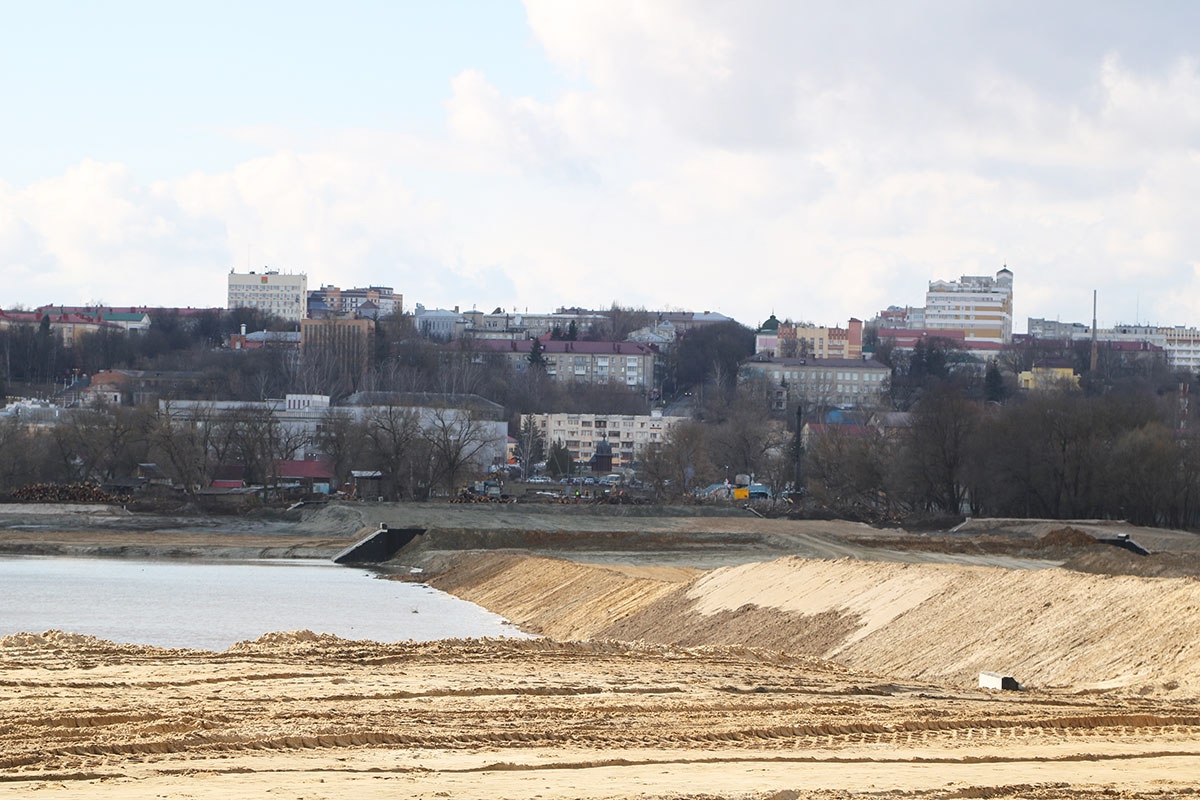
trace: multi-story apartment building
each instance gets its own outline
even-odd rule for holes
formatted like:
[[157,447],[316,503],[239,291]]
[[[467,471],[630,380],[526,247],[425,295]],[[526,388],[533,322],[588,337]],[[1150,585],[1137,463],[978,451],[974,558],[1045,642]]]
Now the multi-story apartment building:
[[593,384],[619,384],[631,389],[648,390],[655,386],[660,351],[655,345],[636,342],[540,340],[492,340],[485,339],[472,343],[479,352],[502,355],[508,359],[516,371],[523,372],[531,367],[531,355],[536,341],[541,349],[541,357],[545,362],[545,374],[559,382],[573,382]]
[[574,462],[588,462],[595,456],[597,443],[606,440],[612,449],[613,467],[627,467],[644,457],[647,447],[662,442],[670,428],[688,418],[657,414],[645,415],[606,415],[557,413],[527,415],[548,446],[560,441],[568,450]]
[[925,323],[925,308],[909,306],[902,307],[893,305],[878,313],[872,322],[880,330],[895,330],[924,329]]
[[1159,329],[1163,338],[1162,346],[1166,352],[1167,363],[1174,369],[1181,370],[1188,370],[1194,373],[1200,373],[1200,331],[1195,327],[1177,326]]
[[[498,308],[489,313],[475,309],[461,310],[456,306],[452,311],[426,309],[418,303],[413,317],[417,327],[424,335],[445,340],[467,337],[475,339],[515,340],[540,339],[557,332],[564,336],[573,330],[580,340],[606,335],[615,325],[623,330],[619,322],[615,323],[611,312],[562,307],[551,313],[536,313]],[[639,312],[652,324],[637,331],[640,338],[648,338],[654,342],[673,343],[676,337],[690,329],[734,320],[715,312]]]
[[1070,322],[1072,323],[1036,318],[1027,318],[1027,335],[1039,339],[1077,340],[1091,338],[1091,327],[1082,323]]
[[978,341],[1005,344],[1012,339],[1013,273],[1004,266],[995,276],[963,276],[957,281],[931,280],[926,296],[924,326],[926,330],[962,330],[967,342]]
[[307,279],[305,274],[283,274],[276,270],[240,274],[231,270],[228,277],[228,308],[252,308],[297,322],[306,317],[307,307]]
[[397,313],[403,313],[403,294],[397,295],[392,287],[376,286],[360,287],[344,290],[332,285],[325,285],[309,293],[307,303],[309,317],[319,317],[339,314],[368,318],[384,317]]
[[862,355],[862,339],[863,325],[861,320],[851,318],[846,328],[816,326],[811,323],[794,323],[789,320],[780,322],[773,313],[756,334],[756,353],[771,357],[796,358],[801,357],[859,359]]
[[[1097,329],[1096,338],[1100,344],[1123,343],[1144,343],[1156,349],[1161,348],[1169,369],[1200,372],[1200,330],[1195,327],[1118,324],[1111,328]],[[1080,341],[1090,339],[1092,334],[1091,327],[1082,323],[1065,323],[1028,317],[1028,337],[1043,340]]]
[[604,313],[573,309],[560,309],[553,313],[535,313],[511,311],[498,308],[490,314],[475,310],[465,311],[463,315],[467,322],[464,335],[485,339],[525,339],[540,338],[556,330],[565,333],[573,326],[578,335],[588,335],[599,326],[607,325],[608,318]]
[[739,377],[743,380],[765,379],[773,389],[772,403],[775,410],[783,410],[794,404],[823,408],[869,406],[876,405],[887,390],[891,371],[887,366],[873,360],[850,359],[780,358],[756,356],[741,365]]

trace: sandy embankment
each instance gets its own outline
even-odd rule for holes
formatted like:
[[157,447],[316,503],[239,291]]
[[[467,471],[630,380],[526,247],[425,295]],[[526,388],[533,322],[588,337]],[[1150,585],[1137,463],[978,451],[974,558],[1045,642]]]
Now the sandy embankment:
[[1077,690],[1120,686],[1141,691],[1200,693],[1200,582],[1190,578],[1171,579],[1092,575],[1056,569],[1018,570],[952,565],[807,560],[792,557],[689,575],[684,571],[626,569],[493,554],[465,554],[431,584],[495,611],[524,627],[555,638],[622,639],[691,646],[722,644],[759,646],[828,659],[882,676],[971,686],[981,670],[1007,671],[1028,686]]

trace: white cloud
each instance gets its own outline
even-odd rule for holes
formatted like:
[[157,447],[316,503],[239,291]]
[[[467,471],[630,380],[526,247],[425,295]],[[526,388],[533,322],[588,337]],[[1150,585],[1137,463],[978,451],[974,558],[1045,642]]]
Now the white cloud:
[[[1108,5],[1085,19],[1086,34],[1072,35],[1080,7],[1050,9],[1032,31],[1019,10],[999,4],[806,5],[791,3],[529,1],[529,29],[567,84],[539,97],[507,92],[485,63],[446,76],[445,130],[295,129],[278,123],[249,125],[225,133],[258,148],[262,156],[169,182],[143,183],[133,165],[84,161],[68,171],[21,187],[0,187],[0,273],[22,302],[73,302],[102,295],[110,301],[221,304],[227,269],[268,266],[308,272],[311,283],[386,283],[425,305],[547,308],[612,302],[720,310],[752,324],[774,313],[831,324],[868,316],[890,303],[920,303],[928,280],[995,271],[1006,262],[1016,273],[1017,315],[1082,319],[1090,315],[1090,290],[1100,288],[1102,320],[1200,324],[1196,234],[1189,205],[1199,174],[1200,82],[1195,54],[1174,44],[1151,54],[1123,31]],[[1164,36],[1169,21],[1133,15],[1120,23]]]

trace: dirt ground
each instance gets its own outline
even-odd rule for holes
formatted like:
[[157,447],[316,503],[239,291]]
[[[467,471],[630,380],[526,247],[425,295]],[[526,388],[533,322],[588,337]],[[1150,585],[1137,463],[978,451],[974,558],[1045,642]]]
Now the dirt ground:
[[[878,531],[852,523],[767,520],[744,514],[596,513],[428,506],[334,506],[283,515],[200,519],[129,514],[118,509],[10,508],[0,510],[0,552],[153,557],[328,557],[380,523],[428,530],[396,562],[426,565],[432,584],[505,615],[541,639],[410,643],[351,642],[305,632],[276,632],[218,653],[112,644],[64,632],[33,632],[0,637],[0,797],[162,798],[752,798],[766,800],[917,798],[1161,798],[1200,795],[1200,582],[1190,575],[1191,534],[1142,531],[1089,522],[975,521],[954,532]],[[1150,557],[1094,542],[1117,532],[1163,546]],[[985,668],[1017,676],[1024,691],[980,690],[975,679]],[[1089,562],[1100,570],[1063,569],[1059,564]]]
[[537,640],[384,645],[300,634],[274,635],[218,653],[123,647],[65,634],[5,638],[0,644],[0,797],[156,798],[161,797],[426,798],[1113,798],[1174,797],[1192,793],[1200,768],[1200,708],[1195,702],[1109,694],[996,693],[880,678],[819,660],[745,648],[682,648]]

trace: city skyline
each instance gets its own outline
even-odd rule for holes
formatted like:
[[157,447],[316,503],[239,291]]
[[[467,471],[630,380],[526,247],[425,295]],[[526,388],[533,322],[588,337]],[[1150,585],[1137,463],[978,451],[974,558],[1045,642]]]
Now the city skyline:
[[12,120],[0,158],[0,307],[76,304],[222,306],[227,272],[269,269],[308,274],[310,286],[383,284],[428,307],[530,308],[626,306],[717,311],[754,327],[772,314],[831,325],[897,305],[921,305],[929,282],[1014,270],[1014,330],[1031,317],[1090,323],[1093,288],[1099,292],[1099,324],[1200,325],[1199,234],[1190,223],[1188,192],[1200,172],[1200,50],[1192,36],[1200,11],[1189,4],[930,2],[805,7],[801,4],[473,2],[385,3],[361,1],[333,8],[315,3],[179,6],[124,1],[99,7],[6,3],[0,74]]

